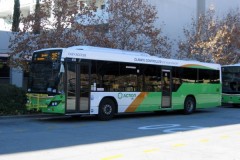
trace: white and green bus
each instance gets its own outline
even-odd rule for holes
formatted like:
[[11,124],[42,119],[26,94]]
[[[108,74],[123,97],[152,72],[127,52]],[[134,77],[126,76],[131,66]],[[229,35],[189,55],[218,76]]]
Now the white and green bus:
[[231,104],[230,105],[236,106],[240,105],[240,62],[239,64],[229,65],[222,66],[222,103],[227,105]]
[[221,66],[217,64],[203,63],[196,61],[189,61],[159,58],[145,53],[105,48],[86,46],[75,46],[67,48],[53,48],[38,50],[33,53],[30,71],[28,87],[28,103],[27,105],[29,109],[41,109],[42,112],[46,113],[70,115],[96,115],[102,120],[109,120],[116,114],[125,113],[146,112],[180,110],[187,114],[193,113],[196,109],[214,107],[221,105]]

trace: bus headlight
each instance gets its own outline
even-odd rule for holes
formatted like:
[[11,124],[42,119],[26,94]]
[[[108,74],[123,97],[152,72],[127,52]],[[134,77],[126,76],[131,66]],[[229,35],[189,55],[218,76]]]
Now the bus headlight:
[[48,106],[51,107],[58,106],[61,101],[51,101]]

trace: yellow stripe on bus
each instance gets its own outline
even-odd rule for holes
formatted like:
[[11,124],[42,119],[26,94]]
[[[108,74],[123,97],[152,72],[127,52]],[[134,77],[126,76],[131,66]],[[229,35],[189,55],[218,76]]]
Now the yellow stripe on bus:
[[147,96],[148,92],[141,92],[129,106],[125,111],[126,112],[134,112],[142,102],[146,96]]

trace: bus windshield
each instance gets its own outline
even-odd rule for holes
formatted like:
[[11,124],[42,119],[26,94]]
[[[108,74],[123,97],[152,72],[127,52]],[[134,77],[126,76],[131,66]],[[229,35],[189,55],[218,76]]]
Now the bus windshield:
[[222,92],[225,93],[232,93],[232,94],[234,93],[239,94],[240,92],[240,67],[234,66],[230,67],[223,67],[222,70],[223,74],[222,75],[223,84],[222,87]]
[[30,73],[28,83],[28,92],[33,93],[44,93],[52,95],[60,93],[59,86],[59,84],[61,77],[60,69],[61,63],[60,61],[61,51],[57,51],[56,50],[52,51],[48,51],[34,52],[33,56],[33,60],[31,64],[30,71]]

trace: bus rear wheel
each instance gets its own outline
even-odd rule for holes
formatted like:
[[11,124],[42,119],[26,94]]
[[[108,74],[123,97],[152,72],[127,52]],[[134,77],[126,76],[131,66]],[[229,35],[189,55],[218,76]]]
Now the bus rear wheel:
[[104,121],[112,119],[114,115],[115,111],[115,103],[110,99],[105,99],[100,103],[99,108],[98,118],[101,120],[105,120]]
[[184,106],[184,114],[190,114],[194,112],[196,108],[196,103],[194,98],[190,96],[189,96],[185,99]]

